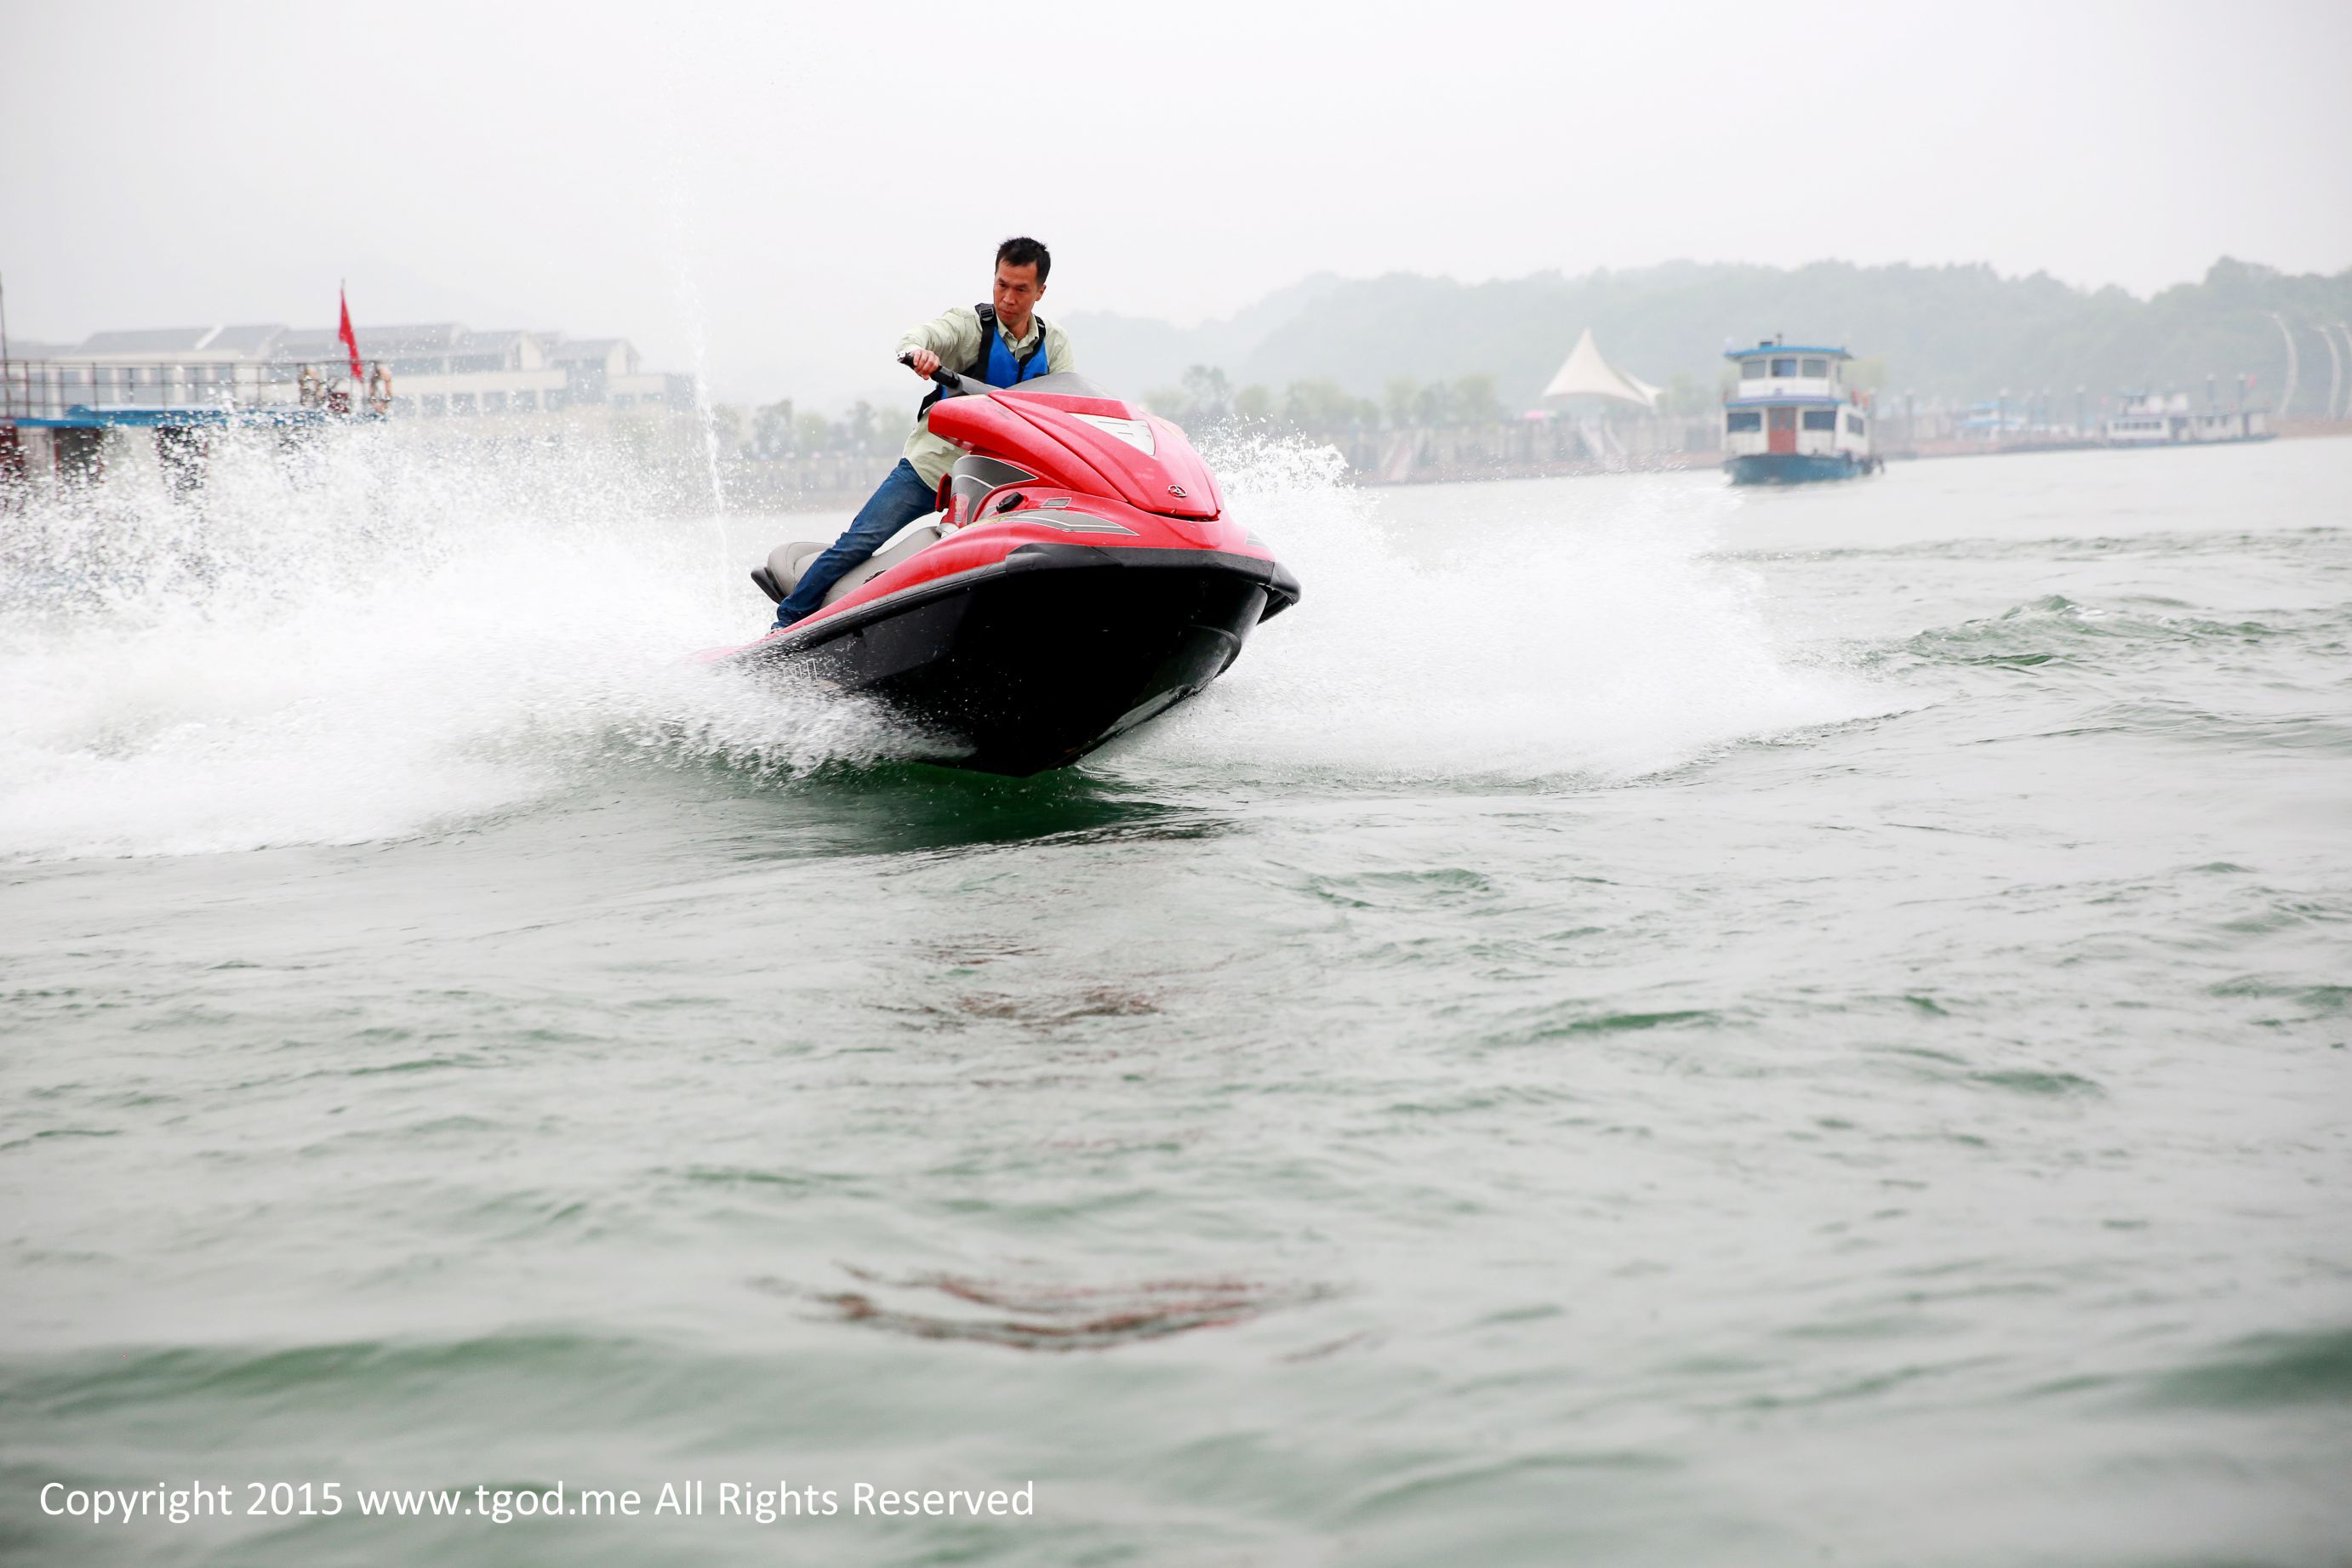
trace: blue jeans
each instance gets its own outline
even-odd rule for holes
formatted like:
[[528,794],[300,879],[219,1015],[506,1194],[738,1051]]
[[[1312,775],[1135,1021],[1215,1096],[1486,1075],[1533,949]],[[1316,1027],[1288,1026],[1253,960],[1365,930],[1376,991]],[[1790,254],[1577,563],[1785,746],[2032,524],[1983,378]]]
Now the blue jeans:
[[936,493],[902,457],[835,543],[808,565],[792,592],[778,606],[775,626],[786,627],[821,608],[825,595],[845,574],[874,555],[891,537],[908,523],[935,510]]

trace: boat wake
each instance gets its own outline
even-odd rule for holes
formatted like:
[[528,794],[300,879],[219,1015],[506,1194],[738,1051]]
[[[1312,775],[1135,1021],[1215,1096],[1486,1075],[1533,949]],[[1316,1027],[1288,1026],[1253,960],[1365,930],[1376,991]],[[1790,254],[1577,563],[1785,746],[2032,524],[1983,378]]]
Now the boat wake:
[[741,637],[762,610],[709,518],[676,515],[655,481],[617,452],[518,444],[487,454],[419,452],[362,429],[309,449],[295,465],[261,443],[220,451],[201,503],[174,502],[126,475],[84,497],[44,498],[13,519],[0,551],[0,685],[11,692],[11,717],[0,743],[0,857],[15,860],[207,852],[402,837],[514,808],[577,785],[584,773],[614,759],[678,766],[712,762],[782,776],[919,751],[921,741],[869,710],[783,685],[761,689],[678,662],[691,647]]
[[1267,627],[1224,681],[1115,755],[1141,768],[1207,759],[1274,774],[1299,770],[1370,781],[1618,780],[1676,766],[1730,742],[1884,713],[1888,693],[1846,668],[1803,657],[1769,622],[1756,569],[1714,554],[1744,501],[1710,475],[1631,476],[1560,484],[1491,484],[1369,492],[1342,485],[1336,452],[1263,441],[1213,452],[1234,515],[1279,546],[1308,590],[1298,613]]
[[[0,532],[0,684],[12,698],[0,748],[0,860],[220,852],[288,844],[361,842],[434,831],[576,790],[612,766],[722,767],[777,779],[922,756],[929,742],[871,707],[681,663],[689,649],[743,640],[766,612],[742,573],[777,522],[746,517],[733,529],[679,510],[623,450],[519,441],[495,451],[435,452],[390,431],[358,429],[289,456],[268,442],[226,445],[194,503],[125,472],[85,497],[40,497]],[[1185,709],[1116,745],[1097,766],[1121,776],[1351,779],[1619,778],[1673,765],[1738,737],[1845,718],[1885,706],[1856,676],[1805,665],[1779,646],[1759,607],[1750,569],[1708,557],[1731,497],[1680,480],[1464,487],[1373,496],[1346,486],[1329,452],[1259,440],[1213,452],[1236,515],[1297,564],[1307,601],[1262,630],[1234,671]],[[785,530],[828,531],[831,520],[795,519]]]

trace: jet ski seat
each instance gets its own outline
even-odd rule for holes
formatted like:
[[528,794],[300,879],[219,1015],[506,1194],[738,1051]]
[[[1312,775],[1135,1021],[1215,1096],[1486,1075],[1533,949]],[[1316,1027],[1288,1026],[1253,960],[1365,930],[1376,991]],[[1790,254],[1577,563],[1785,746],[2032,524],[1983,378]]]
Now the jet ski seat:
[[[943,529],[926,522],[900,531],[882,549],[844,575],[826,595],[824,603],[832,604],[864,583],[945,537]],[[751,572],[753,580],[771,600],[779,602],[793,591],[803,572],[830,545],[797,540],[778,547],[771,552],[765,565]]]

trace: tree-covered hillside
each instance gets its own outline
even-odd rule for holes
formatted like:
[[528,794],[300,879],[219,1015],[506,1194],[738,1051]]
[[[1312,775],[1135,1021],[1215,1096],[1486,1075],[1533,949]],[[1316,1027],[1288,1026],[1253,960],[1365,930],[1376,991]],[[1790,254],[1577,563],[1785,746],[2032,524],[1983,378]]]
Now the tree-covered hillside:
[[1068,324],[1088,372],[1133,392],[1177,383],[1189,365],[1215,366],[1235,389],[1326,382],[1373,401],[1402,377],[1423,383],[1490,375],[1504,405],[1527,407],[1588,325],[1613,364],[1695,402],[1713,402],[1726,349],[1784,332],[1790,341],[1842,343],[1868,362],[1865,372],[1888,392],[1950,402],[2087,388],[2093,394],[2173,387],[2189,390],[2253,372],[2258,401],[2275,404],[2284,388],[2288,348],[2273,311],[2292,326],[2302,368],[2290,415],[2320,414],[2331,386],[2329,351],[2315,325],[2352,320],[2352,273],[2294,276],[2224,258],[2201,279],[2141,300],[2118,288],[2080,290],[2044,275],[2003,278],[1985,266],[1863,267],[1828,260],[1792,269],[1681,262],[1571,278],[1553,274],[1475,285],[1404,274],[1356,281],[1318,278],[1234,319],[1189,331],[1129,319],[1074,318]]

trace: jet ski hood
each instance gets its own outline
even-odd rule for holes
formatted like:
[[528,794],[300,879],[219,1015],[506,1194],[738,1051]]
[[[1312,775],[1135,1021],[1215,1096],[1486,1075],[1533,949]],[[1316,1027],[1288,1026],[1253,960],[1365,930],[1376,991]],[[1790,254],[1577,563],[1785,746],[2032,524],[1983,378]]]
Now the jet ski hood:
[[978,449],[1035,472],[1040,477],[1111,494],[1139,510],[1186,519],[1209,520],[1222,516],[1222,497],[1213,474],[1178,427],[1123,401],[1080,375],[1064,372],[1039,377],[988,394],[944,399],[930,409],[931,432],[969,450]]

